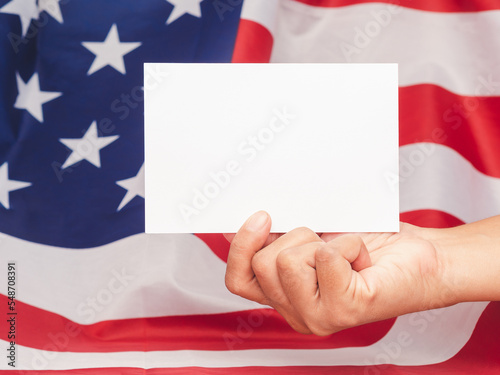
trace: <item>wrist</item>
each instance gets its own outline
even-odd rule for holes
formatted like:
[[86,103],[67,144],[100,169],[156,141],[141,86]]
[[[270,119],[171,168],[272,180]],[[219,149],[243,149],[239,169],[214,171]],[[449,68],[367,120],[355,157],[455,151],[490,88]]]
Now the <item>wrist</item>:
[[431,303],[433,308],[448,306],[461,302],[496,300],[499,272],[498,252],[495,254],[495,239],[488,235],[471,229],[466,224],[455,228],[437,229],[426,229],[422,228],[423,236],[431,242],[436,250],[439,267],[437,281]]

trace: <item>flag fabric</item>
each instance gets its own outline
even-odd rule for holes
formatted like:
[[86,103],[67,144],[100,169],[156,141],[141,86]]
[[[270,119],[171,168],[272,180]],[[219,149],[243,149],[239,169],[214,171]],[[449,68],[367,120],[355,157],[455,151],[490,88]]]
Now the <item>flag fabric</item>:
[[[493,0],[399,0],[392,1],[320,0],[85,0],[0,0],[0,269],[0,336],[2,347],[0,369],[26,374],[180,374],[189,373],[222,374],[330,373],[341,374],[496,374],[500,372],[500,306],[498,302],[465,303],[361,326],[326,337],[299,335],[273,310],[230,294],[223,284],[228,245],[220,234],[186,235],[144,235],[143,62],[322,62],[343,63],[394,62],[399,63],[401,220],[422,226],[448,227],[500,214],[500,2]],[[163,80],[161,72],[150,71],[151,84]],[[396,176],[386,176],[389,183],[397,183]]]

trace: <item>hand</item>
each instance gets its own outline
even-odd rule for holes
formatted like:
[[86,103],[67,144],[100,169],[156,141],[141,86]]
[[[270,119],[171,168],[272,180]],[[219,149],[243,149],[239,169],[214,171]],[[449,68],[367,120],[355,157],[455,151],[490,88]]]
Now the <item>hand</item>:
[[443,290],[442,275],[442,265],[435,246],[424,238],[425,229],[402,223],[400,233],[346,234],[317,234],[306,228],[299,228],[283,235],[269,234],[272,220],[266,212],[260,212],[253,215],[241,228],[236,235],[225,235],[231,242],[226,274],[226,286],[233,293],[276,309],[296,331],[303,333],[312,333],[323,336],[343,329],[416,311],[444,306],[452,303],[448,291]]

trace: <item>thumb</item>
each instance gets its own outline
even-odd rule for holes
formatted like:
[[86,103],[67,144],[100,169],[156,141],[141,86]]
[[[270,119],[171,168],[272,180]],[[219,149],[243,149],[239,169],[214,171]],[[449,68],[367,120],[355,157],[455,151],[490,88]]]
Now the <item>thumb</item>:
[[232,240],[228,258],[225,280],[227,288],[233,293],[258,302],[264,301],[265,297],[256,279],[252,267],[252,258],[264,245],[269,233],[271,225],[271,220],[269,215],[263,211],[259,211],[250,217],[241,227]]
[[353,272],[358,271],[371,266],[371,260],[365,244],[359,236],[351,235],[344,235],[324,244],[317,249],[315,256],[318,281],[318,287],[321,293],[321,297],[326,303],[330,302],[334,303],[336,299],[344,295],[348,290],[351,284]]
[[264,211],[258,211],[248,218],[236,234],[223,234],[226,238],[231,240],[231,249],[233,253],[237,252],[252,253],[251,255],[261,249],[268,237],[270,231],[271,223],[270,217],[268,213]]

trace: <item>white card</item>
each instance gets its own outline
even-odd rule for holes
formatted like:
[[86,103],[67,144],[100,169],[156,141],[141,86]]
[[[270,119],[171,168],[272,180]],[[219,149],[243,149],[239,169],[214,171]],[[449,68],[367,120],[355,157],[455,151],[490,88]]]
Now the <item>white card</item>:
[[272,216],[272,232],[285,232],[304,225],[317,232],[382,232],[399,230],[398,159],[398,89],[397,64],[145,64],[145,141],[146,233],[206,233],[235,232],[254,211],[265,210]]

